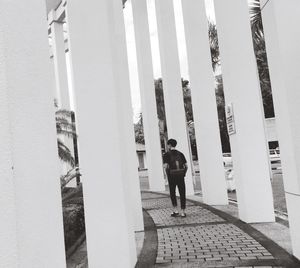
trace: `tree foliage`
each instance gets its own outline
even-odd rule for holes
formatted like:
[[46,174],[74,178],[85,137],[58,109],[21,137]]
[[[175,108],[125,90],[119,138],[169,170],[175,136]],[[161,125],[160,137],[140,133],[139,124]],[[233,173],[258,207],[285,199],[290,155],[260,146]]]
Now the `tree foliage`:
[[143,124],[143,120],[142,113],[140,113],[139,116],[138,122],[134,124],[135,140],[136,143],[145,144],[144,133]]
[[75,161],[73,156],[70,150],[65,144],[63,140],[65,138],[72,138],[77,137],[75,125],[73,124],[71,119],[72,113],[71,111],[60,109],[62,110],[57,110],[55,114],[56,122],[56,128],[58,137],[57,139],[58,149],[58,153],[59,157],[63,162],[68,163],[71,167],[75,167]]
[[155,91],[156,101],[157,111],[159,123],[160,138],[161,146],[162,148],[166,149],[167,135],[167,125],[166,120],[165,107],[163,89],[163,83],[162,78],[159,78],[154,80]]
[[216,82],[216,92],[215,90],[216,96],[217,108],[219,123],[220,135],[222,146],[222,151],[225,152],[229,152],[231,151],[230,144],[229,135],[228,135],[226,119],[225,110],[225,101],[223,87],[223,83],[222,76],[220,75],[215,76]]
[[[167,138],[168,140],[167,127],[166,116],[164,99],[163,86],[163,82],[162,77],[154,80],[155,91],[157,110],[158,122],[160,133],[161,142],[161,146],[165,149]],[[192,102],[191,95],[191,90],[189,85],[189,81],[182,78],[181,81],[183,97],[186,119],[187,123],[193,122]],[[143,125],[143,117],[140,113],[138,122],[134,124],[135,136],[135,142],[145,144],[144,136]],[[191,144],[192,150],[194,155],[197,155],[196,148],[196,143],[194,131],[194,124],[188,124],[188,131],[190,135]]]
[[208,23],[208,32],[210,45],[211,57],[213,70],[216,71],[217,67],[220,66],[220,54],[218,41],[217,30],[216,24],[210,21]]
[[189,81],[182,78],[181,81],[183,94],[184,104],[186,118],[186,122],[194,121],[193,116],[192,102],[191,91],[190,85]]
[[[219,123],[220,135],[222,146],[222,152],[231,152],[229,137],[227,129],[226,117],[225,112],[225,100],[223,88],[223,82],[222,75],[215,75],[215,90],[217,106],[218,118]],[[215,73],[220,65],[220,55],[218,39],[217,28],[216,24],[210,21],[209,20],[208,25],[209,33],[208,31],[210,46],[212,66]]]
[[264,110],[266,118],[274,117],[274,110],[270,78],[268,64],[266,49],[261,13],[260,0],[251,0],[249,5],[250,7],[250,15],[251,25],[253,40],[254,52],[255,52],[261,89],[263,101]]

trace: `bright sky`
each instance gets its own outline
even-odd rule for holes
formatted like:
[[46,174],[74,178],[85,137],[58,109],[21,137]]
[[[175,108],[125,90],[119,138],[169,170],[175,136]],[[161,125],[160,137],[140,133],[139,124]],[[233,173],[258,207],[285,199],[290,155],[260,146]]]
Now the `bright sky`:
[[[135,47],[134,28],[133,22],[131,0],[128,0],[125,7],[124,12],[124,18],[126,29],[127,46],[130,75],[130,79],[132,96],[132,101],[134,117],[134,122],[136,122],[138,116],[141,111],[141,102],[140,98],[139,85],[136,55]],[[176,23],[178,46],[179,57],[180,61],[181,75],[184,79],[189,79],[188,70],[186,52],[183,20],[181,6],[181,0],[174,0],[174,8]],[[155,0],[147,0],[149,25],[150,31],[152,55],[153,64],[154,78],[158,78],[161,77],[160,59],[157,30],[156,26],[155,5]],[[213,2],[212,0],[206,0],[207,13],[210,18],[214,19]]]

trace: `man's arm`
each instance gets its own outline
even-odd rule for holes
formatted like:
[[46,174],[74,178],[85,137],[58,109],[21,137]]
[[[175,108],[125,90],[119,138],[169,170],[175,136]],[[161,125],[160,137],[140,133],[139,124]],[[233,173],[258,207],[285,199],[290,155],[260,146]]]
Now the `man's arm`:
[[167,170],[169,166],[167,163],[164,163],[163,165],[163,169],[165,177],[167,177]]
[[167,170],[169,167],[169,163],[168,165],[169,161],[169,157],[167,153],[166,152],[163,156],[163,170],[165,178],[167,178]]
[[188,170],[188,167],[186,159],[183,153],[182,154],[183,162],[184,162],[183,166],[186,171]]

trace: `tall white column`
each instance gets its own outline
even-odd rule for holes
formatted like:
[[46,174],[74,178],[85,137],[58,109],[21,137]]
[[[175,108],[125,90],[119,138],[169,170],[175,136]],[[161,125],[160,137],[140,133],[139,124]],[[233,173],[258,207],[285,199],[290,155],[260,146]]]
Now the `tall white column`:
[[156,0],[155,3],[156,8],[157,26],[158,32],[161,61],[162,74],[166,115],[168,133],[168,137],[176,139],[178,143],[177,147],[185,156],[189,165],[189,169],[186,175],[186,188],[187,194],[193,194],[194,192],[192,174],[192,159],[189,150],[188,135],[187,130],[182,88],[181,81],[180,65],[179,60],[174,11],[173,0]]
[[247,0],[234,0],[230,1],[214,0],[219,41],[226,105],[232,105],[234,113],[235,134],[230,135],[230,140],[232,152],[234,171],[234,176],[237,188],[237,198],[239,209],[239,217],[246,222],[270,222],[274,221],[274,213],[272,191],[270,179],[268,153],[265,135],[263,107],[256,62],[253,47],[250,24],[248,3]]
[[109,16],[110,20],[111,34],[111,42],[113,51],[114,77],[117,89],[117,105],[119,117],[119,126],[122,142],[121,149],[124,180],[124,185],[128,197],[130,197],[129,201],[131,217],[135,227],[135,231],[140,231],[144,229],[140,187],[140,183],[138,171],[138,162],[136,158],[136,150],[134,130],[133,119],[133,114],[129,76],[129,72],[126,42],[125,26],[124,22],[123,7],[122,1],[116,0],[109,0],[109,14],[113,14],[113,16]]
[[[83,176],[83,186],[85,205],[85,214],[89,267],[133,267],[136,261],[134,234],[133,226],[131,225],[129,207],[128,205],[130,198],[124,188],[124,184],[129,183],[129,179],[124,171],[124,165],[121,161],[127,161],[123,158],[121,146],[129,140],[124,140],[120,132],[119,98],[116,94],[119,94],[119,71],[116,67],[116,60],[113,37],[115,36],[115,24],[111,25],[111,16],[115,18],[115,14],[112,10],[110,0],[101,1],[91,0],[88,5],[82,1],[70,1],[67,5],[67,18],[74,85],[77,107],[77,117],[79,136],[81,163],[81,169]],[[84,22],[81,18],[88,18]]]
[[[5,267],[18,267],[17,257],[17,246],[16,219],[17,219],[16,212],[14,181],[13,166],[13,157],[11,149],[11,144],[12,140],[10,126],[10,115],[8,89],[8,85],[6,79],[4,64],[6,55],[3,49],[5,44],[1,35],[0,38],[0,121],[1,119],[0,144],[0,187],[1,191],[0,198],[0,211],[2,219],[0,223],[0,263]],[[4,22],[1,19],[0,22]],[[0,28],[2,30],[1,25]]]
[[208,35],[208,23],[205,10],[205,0],[181,0],[184,21],[187,50],[188,64],[190,77],[191,91],[193,102],[193,111],[198,150],[199,165],[200,169],[203,198],[204,202],[211,205],[221,205],[228,204],[227,190],[226,185],[222,155],[221,143],[216,101],[214,76],[213,74]]
[[280,151],[284,183],[291,236],[293,250],[293,254],[300,259],[300,216],[299,212],[300,202],[300,148],[299,144],[300,130],[299,117],[300,111],[299,107],[300,102],[299,85],[294,81],[299,81],[300,55],[299,49],[300,43],[299,19],[300,11],[300,3],[297,1],[270,1],[263,10],[262,14],[266,45],[272,89],[276,118],[277,131],[279,139]]
[[0,95],[1,140],[0,144],[1,156],[0,180],[1,186],[0,209],[2,217],[0,232],[0,261],[2,267],[66,267],[64,243],[62,211],[55,124],[54,116],[53,91],[51,84],[51,80],[47,30],[46,10],[45,1],[4,1],[0,0]]
[[149,29],[147,6],[146,0],[132,0],[133,17],[134,21],[135,36],[137,57],[139,77],[140,89],[142,103],[143,125],[144,127],[145,143],[147,155],[147,162],[150,190],[159,191],[165,190],[163,169],[162,166],[161,149],[158,118],[154,83],[153,66],[151,52],[150,34]]
[[59,98],[58,100],[58,105],[60,109],[65,109],[70,110],[70,100],[68,84],[67,66],[65,54],[65,48],[64,35],[63,22],[57,21],[54,10],[50,13],[52,17],[49,17],[51,29],[52,45],[53,58],[55,75],[56,85],[57,94]]

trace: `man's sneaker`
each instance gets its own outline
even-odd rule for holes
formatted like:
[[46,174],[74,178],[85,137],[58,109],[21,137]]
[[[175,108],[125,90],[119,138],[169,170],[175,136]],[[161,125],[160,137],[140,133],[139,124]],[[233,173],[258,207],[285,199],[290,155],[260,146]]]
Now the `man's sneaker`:
[[186,213],[181,213],[181,217],[184,217],[182,218],[186,217]]
[[171,217],[176,217],[180,214],[177,212],[172,212],[171,215]]

